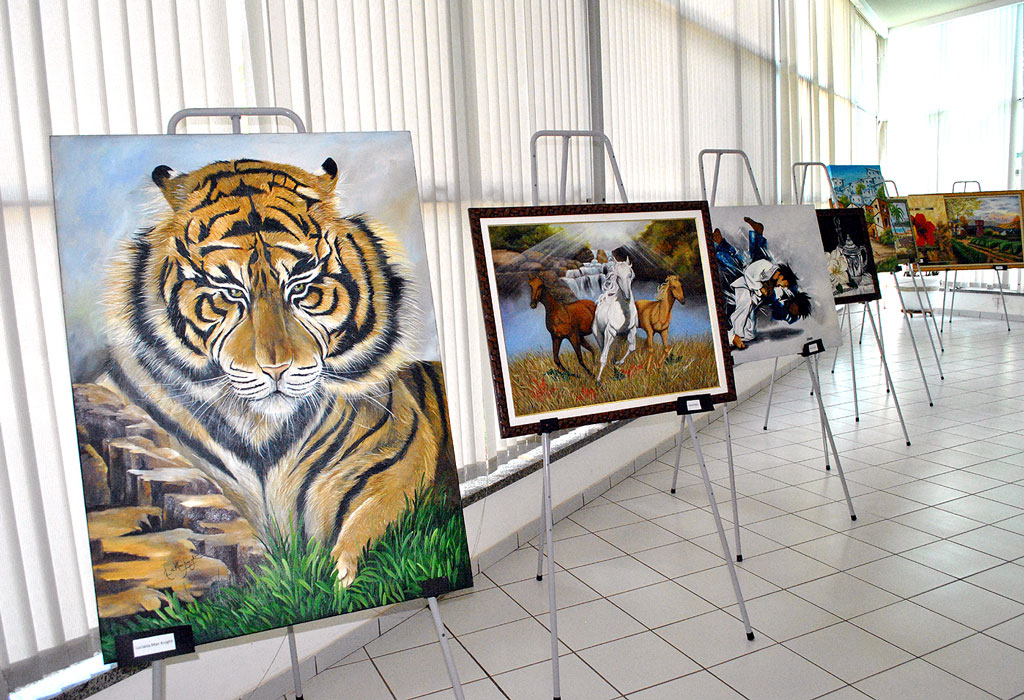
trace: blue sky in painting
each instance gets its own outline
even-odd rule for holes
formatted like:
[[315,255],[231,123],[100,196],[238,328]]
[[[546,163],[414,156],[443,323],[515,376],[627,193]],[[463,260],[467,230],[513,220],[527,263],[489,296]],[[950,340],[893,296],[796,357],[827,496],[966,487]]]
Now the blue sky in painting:
[[404,246],[411,266],[417,307],[422,324],[416,333],[415,356],[436,361],[439,356],[411,139],[407,131],[359,133],[156,136],[94,136],[52,137],[51,144],[58,243],[71,364],[75,381],[89,380],[97,369],[102,355],[102,310],[99,302],[107,285],[102,261],[110,260],[125,237],[155,221],[168,207],[149,177],[156,166],[164,164],[180,172],[191,171],[218,160],[251,158],[291,164],[315,172],[327,157],[333,157],[340,169],[338,191],[342,211],[347,214],[365,213],[394,232]]

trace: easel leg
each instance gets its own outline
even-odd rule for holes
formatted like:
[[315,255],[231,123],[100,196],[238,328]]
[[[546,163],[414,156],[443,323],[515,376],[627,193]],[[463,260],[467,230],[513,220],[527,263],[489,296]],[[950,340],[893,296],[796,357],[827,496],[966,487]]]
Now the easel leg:
[[1004,319],[1007,325],[1007,331],[1010,332],[1011,330],[1005,298],[1002,288],[1002,279],[1001,274],[998,270],[996,273],[997,279],[997,288],[1004,312]]
[[674,494],[676,493],[678,477],[680,469],[681,455],[683,447],[683,443],[685,438],[683,421],[680,424],[679,434],[677,440],[678,444],[672,483],[670,493]]
[[821,397],[820,388],[818,385],[817,374],[815,370],[812,366],[812,361],[809,356],[806,363],[816,394],[820,417],[822,423],[826,432],[828,442],[831,447],[833,457],[835,461],[847,504],[850,512],[851,520],[856,521],[857,517],[854,510],[848,487],[830,426]]
[[910,336],[915,356],[929,402],[930,407],[934,405],[932,399],[916,341],[903,298],[895,272],[893,272],[894,279],[901,304],[902,313],[908,332]]
[[713,493],[711,483],[700,446],[693,419],[690,415],[684,415],[684,422],[688,427],[690,432],[706,491],[719,536],[724,558],[725,558],[748,640],[754,640],[754,635],[750,623],[742,593],[718,508]]
[[949,270],[947,269],[944,274],[942,306],[940,320],[939,332],[942,333],[944,329],[945,317],[946,301],[948,289],[948,276]]
[[448,635],[440,616],[439,606],[435,597],[428,597],[427,600],[435,626],[450,680],[452,682],[453,692],[456,700],[464,700],[464,695],[463,690],[451,650]]
[[768,430],[768,423],[772,402],[774,385],[778,364],[778,358],[775,358],[770,382],[768,402],[766,409],[763,427],[763,430]]
[[539,521],[539,527],[540,529],[538,547],[537,570],[536,578],[539,582],[543,580],[543,574],[544,558],[546,547],[546,526],[544,514],[546,510],[548,499],[547,486],[548,488],[547,480],[542,478],[542,491],[541,514]]
[[931,326],[929,325],[925,307],[916,278],[916,272],[910,276],[914,287],[921,313],[924,318],[926,330],[940,374],[940,379],[944,379],[938,352],[932,332]]
[[958,270],[954,269],[954,273],[953,286],[950,303],[949,316],[948,322],[951,326],[953,319],[953,310],[955,303],[955,299],[957,288],[957,280]]
[[[822,445],[826,471],[830,471],[831,467],[824,420],[821,414],[819,414],[819,421],[821,432]],[[815,385],[812,381],[810,395],[815,396]],[[815,372],[817,372],[817,365],[815,365]]]
[[[843,312],[839,318],[839,328],[842,332],[846,320],[849,315],[849,304],[843,306]],[[835,350],[831,371],[834,375],[837,361],[840,352],[840,348],[838,345]],[[851,349],[852,347],[852,318],[851,320]]]
[[869,311],[869,318],[879,349],[887,385],[890,389],[905,438],[907,446],[911,444],[909,436],[902,412],[899,403],[894,384],[889,371],[885,354],[881,346],[879,339],[878,331],[873,314]]
[[154,661],[151,665],[152,687],[152,700],[164,700],[164,661],[162,659]]
[[741,539],[736,486],[734,464],[728,408],[728,403],[723,403],[723,412],[726,434],[727,457],[728,463],[731,494],[731,500],[734,528],[734,535],[736,551],[736,562],[742,562]]
[[287,634],[289,646],[292,674],[296,700],[303,700],[303,694],[300,670],[298,658],[296,639],[293,626],[289,625],[287,628]]
[[858,344],[862,344],[863,340],[865,324],[866,311],[862,315],[862,319],[860,335],[858,342]]
[[[852,331],[852,321],[848,328],[850,344],[850,351],[851,371],[853,391],[853,396],[855,411],[855,422],[859,422],[859,406],[854,356],[853,338]],[[849,305],[847,305],[847,310],[849,309]]]
[[548,558],[548,582],[552,672],[553,700],[560,700],[560,676],[558,650],[557,614],[555,567],[553,543],[553,524],[550,458],[550,433],[544,432],[542,436],[543,456],[543,474],[545,498],[544,518],[545,536]]
[[881,313],[880,300],[876,300],[875,303],[876,307],[875,312],[879,324],[878,328],[879,334],[879,338],[884,352],[884,333],[883,329],[881,325]]

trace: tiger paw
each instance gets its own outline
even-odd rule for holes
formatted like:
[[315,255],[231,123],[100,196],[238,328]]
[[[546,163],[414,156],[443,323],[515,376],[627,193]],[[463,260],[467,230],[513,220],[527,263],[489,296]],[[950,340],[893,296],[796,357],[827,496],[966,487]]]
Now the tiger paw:
[[336,567],[339,585],[343,588],[348,587],[353,582],[357,572],[358,564],[358,552],[340,551],[336,550],[333,554],[337,555]]

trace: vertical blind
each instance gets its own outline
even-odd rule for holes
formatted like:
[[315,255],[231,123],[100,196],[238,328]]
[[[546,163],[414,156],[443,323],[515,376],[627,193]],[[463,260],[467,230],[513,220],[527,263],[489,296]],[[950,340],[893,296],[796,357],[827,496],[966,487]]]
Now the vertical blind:
[[[0,288],[0,521],[0,565],[9,573],[0,584],[0,668],[11,687],[73,659],[96,624],[71,401],[51,200],[48,143],[49,134],[161,133],[170,114],[186,106],[287,106],[300,114],[311,131],[408,130],[412,135],[460,472],[472,477],[521,447],[499,438],[465,209],[477,205],[530,202],[529,137],[538,129],[586,129],[601,123],[612,139],[631,200],[698,198],[696,153],[703,148],[742,148],[749,154],[765,202],[780,201],[788,192],[789,164],[795,160],[875,157],[876,39],[846,0],[223,0],[147,0],[91,3],[68,0],[0,0]],[[589,144],[573,146],[566,199],[582,202],[595,195]],[[556,202],[558,153],[552,142],[539,155],[540,202]],[[743,170],[724,166],[718,202],[752,201]],[[187,121],[188,132],[226,131],[224,122]],[[274,120],[262,118],[248,125],[251,131],[276,131]]]
[[[873,164],[879,162],[877,131],[878,96],[878,35],[847,0],[781,0],[780,22],[779,71],[781,188],[784,201],[795,201],[791,169],[794,162],[820,162],[828,164]],[[826,202],[829,196],[828,182],[820,167],[808,172],[804,194],[804,202]]]

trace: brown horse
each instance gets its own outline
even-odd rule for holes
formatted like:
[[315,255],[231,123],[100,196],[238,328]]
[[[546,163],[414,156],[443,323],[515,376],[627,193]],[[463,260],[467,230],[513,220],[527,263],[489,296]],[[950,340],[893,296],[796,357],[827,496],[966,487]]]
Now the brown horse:
[[664,284],[659,286],[656,300],[636,300],[635,304],[638,312],[638,326],[646,333],[648,350],[654,350],[654,333],[660,335],[663,345],[667,349],[666,335],[670,324],[673,302],[678,301],[681,305],[685,304],[685,297],[679,277],[675,275],[669,275]]
[[552,350],[554,363],[561,371],[569,373],[560,362],[559,354],[562,341],[568,339],[572,345],[579,363],[587,373],[592,376],[592,371],[584,364],[581,348],[585,348],[591,353],[592,359],[596,356],[595,349],[584,336],[592,332],[592,326],[595,314],[595,303],[590,300],[579,300],[568,303],[564,303],[555,296],[540,277],[534,276],[527,281],[531,289],[530,307],[535,309],[538,303],[544,306],[546,315],[545,324],[552,338]]

